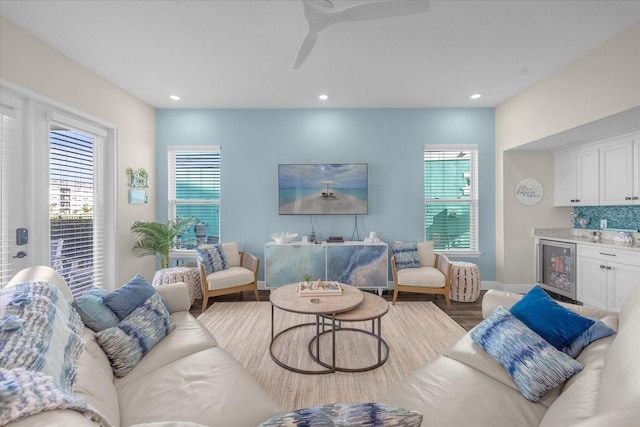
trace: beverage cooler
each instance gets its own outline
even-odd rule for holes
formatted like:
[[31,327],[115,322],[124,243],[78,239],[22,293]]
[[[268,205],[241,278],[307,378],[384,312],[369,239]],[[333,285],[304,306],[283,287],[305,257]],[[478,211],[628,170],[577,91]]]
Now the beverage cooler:
[[537,259],[537,273],[536,282],[543,288],[551,292],[576,300],[576,244],[540,239],[538,244]]

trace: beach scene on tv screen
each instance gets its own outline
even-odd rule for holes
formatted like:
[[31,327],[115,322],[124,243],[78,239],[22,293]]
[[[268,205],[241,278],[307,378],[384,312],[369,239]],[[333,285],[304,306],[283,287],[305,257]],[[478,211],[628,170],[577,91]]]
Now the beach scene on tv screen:
[[364,163],[354,163],[352,164],[282,164],[278,166],[279,208],[279,214],[368,214],[368,165]]

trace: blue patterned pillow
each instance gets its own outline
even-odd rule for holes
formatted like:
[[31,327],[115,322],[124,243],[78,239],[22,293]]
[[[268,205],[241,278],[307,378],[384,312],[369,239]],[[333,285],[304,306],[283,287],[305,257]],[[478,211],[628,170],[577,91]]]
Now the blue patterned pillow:
[[154,294],[115,327],[109,328],[95,334],[96,340],[109,359],[116,377],[123,377],[131,371],[144,355],[173,330],[176,327],[159,294]]
[[365,426],[388,427],[420,427],[424,416],[418,411],[376,403],[336,403],[322,406],[301,409],[275,416],[259,425],[259,427],[283,427],[330,426]]
[[581,364],[569,356],[557,350],[515,317],[503,307],[499,306],[491,315],[470,332],[471,339],[478,344],[503,366],[517,385],[519,390],[524,397],[530,401],[537,402],[545,393],[583,369]]
[[523,298],[511,307],[511,313],[522,322],[556,348],[561,351],[572,344],[576,339],[594,324],[594,320],[586,318],[562,306],[556,302],[539,286],[535,286],[532,290],[527,293]]
[[79,314],[84,324],[95,332],[98,332],[111,327],[117,326],[120,320],[112,310],[104,304],[103,297],[109,293],[108,290],[100,288],[91,288],[73,301],[72,305]]
[[225,257],[222,244],[218,244],[214,245],[200,245],[196,250],[198,260],[203,264],[206,275],[210,274],[214,272],[223,270],[229,267]]
[[417,242],[397,242],[392,244],[392,252],[395,259],[396,267],[397,269],[410,268],[416,268],[420,267],[420,260],[418,255]]

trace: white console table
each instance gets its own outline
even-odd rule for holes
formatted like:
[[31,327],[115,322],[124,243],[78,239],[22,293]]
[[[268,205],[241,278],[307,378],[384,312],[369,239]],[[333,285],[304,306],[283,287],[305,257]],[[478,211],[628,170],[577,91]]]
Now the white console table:
[[385,242],[373,243],[366,243],[358,241],[347,241],[343,243],[309,243],[295,242],[280,244],[273,242],[265,243],[265,287],[274,288],[288,284],[302,281],[305,274],[310,274],[313,280],[320,279],[331,281],[336,281],[361,288],[376,289],[388,289],[388,246]]

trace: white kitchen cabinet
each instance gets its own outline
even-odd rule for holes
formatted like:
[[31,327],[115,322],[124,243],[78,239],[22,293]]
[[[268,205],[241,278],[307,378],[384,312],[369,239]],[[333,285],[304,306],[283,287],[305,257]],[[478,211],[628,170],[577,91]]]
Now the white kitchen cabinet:
[[583,245],[579,244],[577,250],[577,300],[587,305],[618,312],[625,299],[636,286],[640,285],[640,256],[638,251],[617,249],[603,248],[593,245]]
[[640,145],[638,139],[634,141],[629,137],[617,141],[600,146],[600,205],[627,205],[640,204],[640,173],[639,169]]
[[557,152],[554,157],[554,206],[594,206],[599,204],[599,153],[598,148],[592,147],[587,148],[576,149]]

